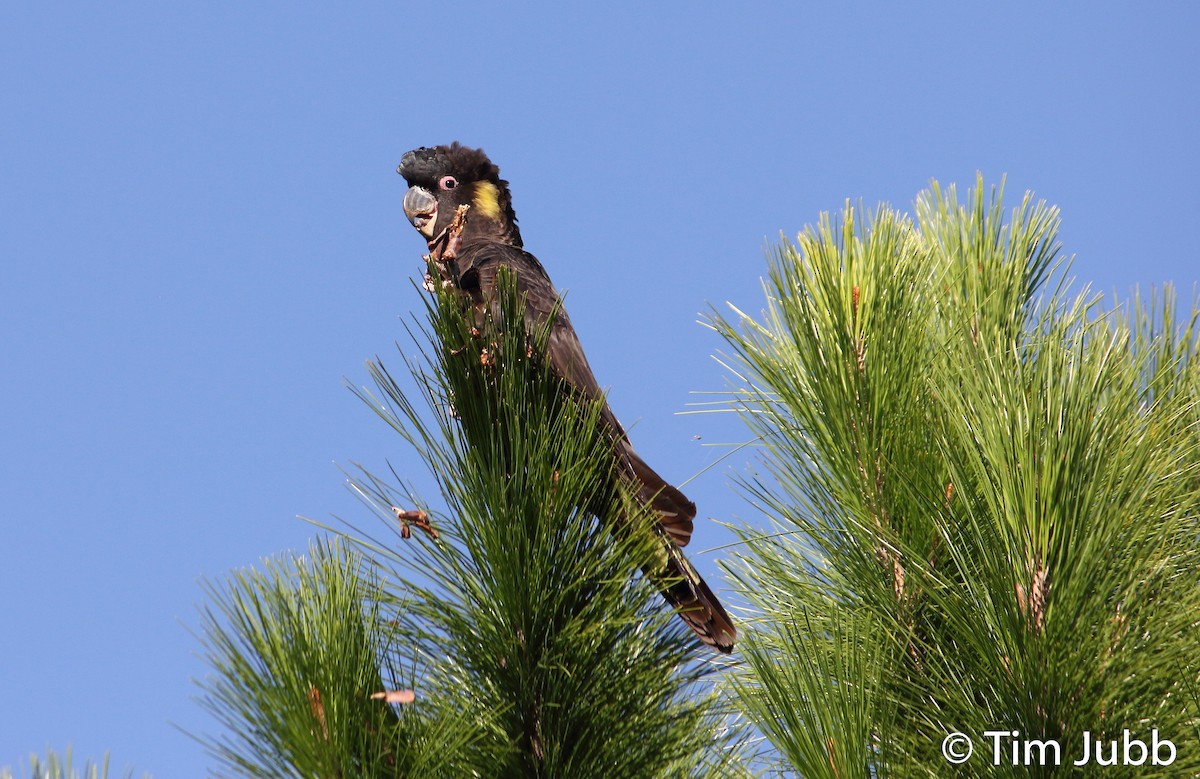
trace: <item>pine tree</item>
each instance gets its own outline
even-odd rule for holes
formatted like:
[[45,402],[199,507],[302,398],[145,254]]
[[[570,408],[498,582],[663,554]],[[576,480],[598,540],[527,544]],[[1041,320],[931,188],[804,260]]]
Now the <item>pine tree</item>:
[[[1200,382],[1195,311],[1179,326],[1172,293],[1106,310],[1091,293],[1071,294],[1057,238],[1058,212],[1026,196],[1005,222],[1001,194],[979,183],[963,204],[936,185],[918,197],[914,220],[885,207],[867,215],[850,206],[778,247],[771,258],[765,311],[757,318],[739,311],[710,320],[731,347],[725,360],[737,382],[733,401],[762,445],[762,470],[744,479],[745,490],[772,520],[771,532],[745,527],[743,551],[728,569],[760,616],[747,630],[735,684],[739,705],[778,751],[778,768],[808,777],[1077,776],[1191,776],[1200,770],[1198,684],[1200,659],[1197,516],[1200,512]],[[1117,767],[1078,765],[1083,735],[1120,744],[1124,728],[1149,745],[1153,729],[1178,747],[1173,764]],[[975,754],[957,766],[947,761],[965,753],[956,731],[972,739]],[[1060,745],[1062,769],[1040,766],[1055,761],[1051,739]]]

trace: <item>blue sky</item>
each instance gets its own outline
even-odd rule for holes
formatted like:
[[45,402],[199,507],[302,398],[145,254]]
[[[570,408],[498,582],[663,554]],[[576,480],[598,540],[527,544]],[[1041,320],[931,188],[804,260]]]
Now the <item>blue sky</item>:
[[[760,309],[764,245],[854,198],[906,208],[930,179],[969,186],[978,170],[993,184],[1006,174],[1012,201],[1028,188],[1063,210],[1062,238],[1078,278],[1110,293],[1174,281],[1189,301],[1200,270],[1194,240],[1200,212],[1197,145],[1200,11],[1193,4],[785,4],[606,3],[591,10],[549,11],[495,4],[127,3],[9,3],[0,8],[0,143],[0,442],[0,767],[48,746],[99,756],[164,777],[202,776],[210,761],[185,734],[214,728],[194,702],[198,581],[306,544],[314,530],[295,516],[368,520],[335,463],[423,477],[423,466],[344,386],[368,381],[362,362],[376,354],[396,370],[404,318],[422,307],[413,285],[423,245],[399,209],[404,186],[394,169],[405,149],[457,140],[487,149],[511,184],[524,238],[561,288],[595,371],[645,459],[677,483],[710,466],[743,431],[733,416],[681,415],[698,391],[721,390],[727,380],[711,356],[722,344],[696,320],[711,305]],[[727,522],[762,521],[730,485],[749,457],[740,453],[687,485],[703,516]],[[699,567],[721,588],[714,554],[697,554],[730,539],[714,522],[700,521],[692,548]]]

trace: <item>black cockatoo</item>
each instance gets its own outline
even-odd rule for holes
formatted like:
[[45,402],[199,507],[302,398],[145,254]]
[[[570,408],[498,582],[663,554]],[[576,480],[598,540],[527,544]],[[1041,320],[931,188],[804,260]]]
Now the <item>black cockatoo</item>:
[[704,643],[726,653],[731,651],[737,634],[731,620],[717,598],[680,551],[690,540],[697,507],[676,488],[666,483],[633,449],[625,431],[608,406],[558,294],[539,260],[524,249],[507,182],[499,178],[499,170],[482,151],[455,144],[412,150],[403,155],[398,171],[410,186],[403,199],[404,214],[427,241],[431,258],[454,264],[445,273],[480,311],[495,299],[496,275],[501,266],[513,272],[525,301],[526,332],[536,332],[551,317],[546,357],[553,371],[573,390],[585,399],[602,401],[601,423],[612,445],[616,474],[632,486],[635,497],[651,508],[658,519],[658,534],[665,549],[665,570],[647,571],[653,581],[663,581],[663,596]]

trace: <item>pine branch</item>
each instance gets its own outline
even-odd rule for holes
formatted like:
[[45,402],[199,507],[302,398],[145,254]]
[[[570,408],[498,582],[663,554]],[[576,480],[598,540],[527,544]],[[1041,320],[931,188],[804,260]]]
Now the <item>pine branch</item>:
[[[949,732],[1006,729],[1075,745],[1084,729],[1098,736],[1154,727],[1182,738],[1194,731],[1199,712],[1182,694],[1180,668],[1194,669],[1197,556],[1194,519],[1199,515],[1195,311],[1181,331],[1171,305],[1105,313],[1091,295],[1068,295],[1057,238],[1058,212],[1026,196],[1006,221],[999,190],[986,195],[981,181],[963,205],[936,185],[917,199],[917,222],[885,208],[865,218],[849,205],[837,221],[828,216],[771,256],[767,309],[758,320],[735,310],[733,321],[715,315],[711,324],[727,339],[740,378],[735,404],[764,445],[764,475],[749,475],[744,488],[774,521],[773,533],[744,529],[745,552],[730,570],[763,617],[747,631],[750,663],[737,680],[743,709],[803,776],[942,776],[949,768],[938,747]],[[1200,754],[1181,755],[1166,775],[1183,775],[1200,765]],[[981,758],[961,769],[994,776]],[[835,730],[859,741],[850,746],[829,735]]]
[[[440,538],[417,537],[394,550],[394,563],[424,575],[429,585],[406,577],[402,588],[411,595],[410,628],[423,637],[423,684],[495,718],[499,742],[508,747],[493,775],[534,776],[683,776],[723,761],[712,697],[703,681],[710,667],[691,660],[691,644],[649,585],[634,575],[654,555],[648,515],[636,514],[633,526],[620,533],[595,521],[619,501],[630,504],[614,477],[611,448],[598,423],[600,406],[575,397],[541,358],[549,332],[526,333],[514,280],[505,278],[495,316],[479,320],[465,313],[451,291],[429,309],[429,340],[438,345],[419,374],[423,404],[413,403],[379,362],[369,365],[379,394],[362,393],[391,425],[422,451],[441,489],[446,511],[427,509]],[[397,494],[369,475],[357,485],[379,507],[390,505]]]

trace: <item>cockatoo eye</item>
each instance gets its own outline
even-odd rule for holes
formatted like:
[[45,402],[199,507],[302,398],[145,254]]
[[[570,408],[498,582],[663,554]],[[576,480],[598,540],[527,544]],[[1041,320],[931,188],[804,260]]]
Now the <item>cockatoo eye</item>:
[[439,187],[443,190],[451,190],[458,187],[458,181],[452,176],[444,176],[439,181]]

